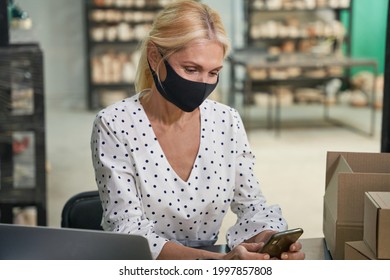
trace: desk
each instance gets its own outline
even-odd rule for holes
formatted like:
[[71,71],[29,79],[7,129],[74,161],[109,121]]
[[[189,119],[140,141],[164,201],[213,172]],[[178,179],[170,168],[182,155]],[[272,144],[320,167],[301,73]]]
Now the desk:
[[[324,238],[307,238],[305,239],[299,239],[299,243],[300,241],[302,245],[302,251],[305,252],[306,257],[304,258],[307,260],[330,260],[332,259],[328,250],[327,250]],[[214,252],[222,253],[226,253],[228,251],[228,247],[225,245],[213,245],[215,246],[211,246],[201,247],[201,249],[202,249]]]
[[305,252],[306,256],[305,260],[330,260],[332,259],[330,253],[327,248],[326,246],[325,239],[323,238],[308,238],[306,239],[301,239],[300,241],[303,247],[302,249],[304,253]]
[[[234,94],[237,92],[242,92],[245,100],[252,95],[255,90],[265,88],[269,89],[269,94],[276,96],[275,113],[275,120],[273,125],[278,135],[281,127],[281,107],[279,95],[275,93],[275,88],[279,86],[290,86],[307,85],[314,86],[323,85],[335,78],[346,80],[345,77],[349,75],[332,75],[328,74],[323,76],[306,76],[303,74],[298,74],[294,76],[273,78],[269,75],[263,79],[257,79],[252,77],[251,73],[255,70],[261,70],[269,72],[273,69],[285,69],[298,68],[304,70],[326,70],[332,67],[340,67],[347,70],[348,74],[351,68],[356,67],[372,67],[375,79],[378,74],[378,69],[377,62],[372,59],[355,59],[350,57],[338,56],[319,56],[303,54],[297,55],[282,55],[275,57],[270,57],[261,53],[256,50],[244,49],[242,50],[237,50],[229,57],[230,65],[230,88],[229,105],[235,106],[235,99]],[[371,119],[369,135],[374,135],[375,121],[375,83],[373,83],[370,103],[371,109]],[[242,81],[241,87],[239,87],[238,70],[239,67],[243,68],[245,75]],[[329,103],[325,102],[325,119],[342,125],[340,121],[333,120],[329,119],[328,104]],[[267,117],[269,126],[271,125],[272,111],[272,106],[269,101]],[[328,95],[325,91],[325,99]]]

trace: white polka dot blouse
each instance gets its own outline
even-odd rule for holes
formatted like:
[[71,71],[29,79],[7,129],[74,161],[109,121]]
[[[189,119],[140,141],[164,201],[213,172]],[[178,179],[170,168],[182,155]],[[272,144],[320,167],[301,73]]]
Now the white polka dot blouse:
[[184,181],[177,175],[166,158],[145,112],[139,101],[139,93],[99,112],[94,123],[91,140],[92,159],[98,188],[103,208],[102,226],[105,230],[146,236],[153,256],[156,259],[167,240],[189,246],[210,245],[216,242],[223,219],[229,208],[237,215],[237,222],[227,231],[226,238],[227,244],[231,248],[266,229],[283,230],[288,226],[277,205],[268,206],[254,174],[254,156],[251,151],[241,119],[237,111],[225,105],[206,99],[200,107],[201,123],[200,146],[188,180]]

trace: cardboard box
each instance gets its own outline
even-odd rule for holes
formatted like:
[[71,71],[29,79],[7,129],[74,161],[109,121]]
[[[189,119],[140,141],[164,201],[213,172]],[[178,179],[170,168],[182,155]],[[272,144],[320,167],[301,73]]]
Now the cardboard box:
[[364,213],[364,230],[363,239],[367,245],[373,252],[378,259],[390,259],[390,192],[365,192]]
[[353,241],[351,242],[346,242],[345,245],[345,259],[348,260],[374,260],[375,256],[365,243],[364,241]]
[[344,259],[345,242],[350,241],[363,241],[364,193],[371,191],[390,191],[390,153],[364,153],[342,152],[327,152],[326,175],[326,186],[324,198],[324,208],[323,231],[327,246],[333,259]]

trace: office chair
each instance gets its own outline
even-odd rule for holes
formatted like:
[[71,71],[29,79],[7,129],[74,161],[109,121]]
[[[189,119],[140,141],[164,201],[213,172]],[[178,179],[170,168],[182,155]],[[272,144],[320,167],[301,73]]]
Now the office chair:
[[77,194],[71,197],[65,204],[62,211],[61,218],[61,227],[66,228],[75,228],[95,230],[103,230],[100,224],[102,217],[102,207],[98,191],[85,191]]

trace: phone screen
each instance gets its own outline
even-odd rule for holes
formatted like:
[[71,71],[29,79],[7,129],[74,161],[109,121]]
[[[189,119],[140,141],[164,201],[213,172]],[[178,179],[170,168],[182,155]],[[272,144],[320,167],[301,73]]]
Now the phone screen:
[[303,230],[300,228],[295,228],[297,229],[285,230],[287,231],[278,232],[272,235],[259,252],[262,253],[268,253],[271,258],[277,257],[275,258],[280,258],[280,257],[283,252],[287,252],[289,249],[290,245],[297,241],[302,234],[303,234]]

